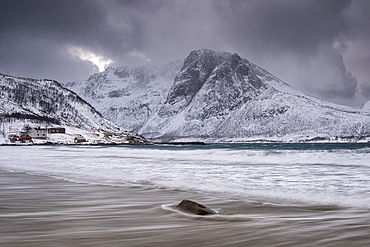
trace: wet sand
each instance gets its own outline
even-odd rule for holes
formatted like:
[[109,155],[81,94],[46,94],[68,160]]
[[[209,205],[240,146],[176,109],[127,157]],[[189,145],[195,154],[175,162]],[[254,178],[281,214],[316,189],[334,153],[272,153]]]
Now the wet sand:
[[[205,194],[137,187],[115,187],[74,183],[47,177],[8,172],[0,170],[0,246],[370,246],[370,215],[369,210],[354,209],[325,206],[286,206],[242,201],[235,199]],[[219,211],[221,215],[211,216],[193,216],[176,211],[172,205],[179,203],[183,198],[197,201],[211,208]]]

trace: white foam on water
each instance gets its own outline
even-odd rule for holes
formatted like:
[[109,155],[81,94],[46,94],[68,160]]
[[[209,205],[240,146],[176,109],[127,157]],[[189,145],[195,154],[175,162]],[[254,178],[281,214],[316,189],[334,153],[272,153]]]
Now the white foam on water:
[[144,186],[152,188],[161,188],[202,193],[212,193],[216,197],[220,194],[247,200],[260,200],[318,205],[335,205],[347,207],[356,207],[370,209],[370,166],[368,162],[370,158],[370,148],[350,149],[300,149],[236,148],[237,146],[230,145],[223,147],[180,147],[164,146],[134,147],[120,146],[108,147],[44,146],[22,147],[0,147],[0,169],[52,177],[80,183],[98,184],[113,186]]

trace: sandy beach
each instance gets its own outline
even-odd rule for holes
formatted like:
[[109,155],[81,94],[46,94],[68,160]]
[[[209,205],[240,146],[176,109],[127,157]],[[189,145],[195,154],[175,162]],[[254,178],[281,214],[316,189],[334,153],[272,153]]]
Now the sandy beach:
[[[369,231],[369,218],[363,218],[370,215],[367,211],[362,213],[333,207],[311,208],[275,208],[271,205],[248,204],[244,202],[222,198],[213,198],[209,195],[167,190],[132,187],[128,188],[74,183],[57,179],[0,170],[0,246],[197,246],[366,246],[370,244]],[[196,200],[220,212],[218,216],[193,216],[178,212],[171,206],[186,198]]]

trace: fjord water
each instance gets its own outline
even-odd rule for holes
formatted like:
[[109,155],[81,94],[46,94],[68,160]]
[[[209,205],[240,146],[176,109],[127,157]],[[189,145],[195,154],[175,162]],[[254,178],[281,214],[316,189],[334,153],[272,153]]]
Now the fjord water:
[[[177,246],[370,246],[370,145],[366,143],[336,144],[332,143],[294,144],[251,143],[247,144],[223,144],[178,146],[164,145],[142,146],[34,146],[0,147],[0,246]],[[178,211],[175,206],[183,199],[190,199],[202,203],[220,213],[212,216],[195,216]]]

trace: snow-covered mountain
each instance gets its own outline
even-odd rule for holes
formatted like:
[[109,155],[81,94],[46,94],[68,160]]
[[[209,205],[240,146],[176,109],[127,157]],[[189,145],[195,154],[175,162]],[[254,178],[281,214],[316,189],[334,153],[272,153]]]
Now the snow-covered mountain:
[[93,129],[102,129],[110,131],[118,131],[121,129],[110,121],[107,120],[89,104],[74,93],[63,87],[56,81],[46,79],[42,80],[16,77],[0,74],[0,114],[8,116],[17,116],[32,119],[49,121],[56,124],[61,124]]
[[99,110],[106,118],[127,129],[132,130],[149,138],[165,141],[177,140],[188,141],[248,141],[257,140],[280,141],[302,141],[323,139],[354,140],[370,137],[370,112],[320,101],[301,93],[263,69],[236,54],[217,52],[204,49],[191,52],[185,60],[172,62],[163,66],[145,66],[133,69],[126,67],[108,68],[103,72],[95,74],[85,81],[67,83],[66,87],[74,91]]
[[58,126],[67,127],[77,133],[76,127],[79,128],[81,133],[92,133],[92,139],[97,143],[101,141],[98,137],[101,135],[105,143],[110,143],[109,139],[119,139],[119,142],[125,142],[125,136],[131,136],[135,135],[137,139],[143,139],[130,132],[126,131],[112,122],[106,119],[88,103],[73,92],[65,88],[55,81],[46,79],[41,80],[17,77],[0,74],[0,121],[2,125],[1,131],[4,136],[14,127],[20,132],[21,125]]
[[85,81],[81,82],[70,82],[64,85],[79,95],[91,104],[108,119],[114,122],[123,128],[137,132],[160,107],[163,103],[176,75],[181,69],[183,61],[176,61],[162,66],[144,66],[132,69],[127,67],[111,68],[107,68],[104,72],[95,74]]

